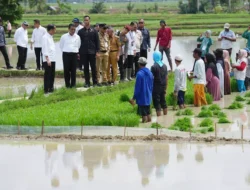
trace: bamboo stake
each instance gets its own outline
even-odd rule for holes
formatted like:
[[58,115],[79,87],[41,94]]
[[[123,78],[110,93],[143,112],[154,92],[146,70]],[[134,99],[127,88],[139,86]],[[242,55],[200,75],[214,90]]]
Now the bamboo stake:
[[189,134],[191,140],[191,126],[189,129]]
[[83,136],[83,122],[81,125],[81,136]]
[[244,136],[244,128],[242,124],[241,129],[241,140],[243,140]]
[[126,125],[124,128],[124,139],[126,135]]
[[156,134],[158,137],[158,124],[156,130]]
[[44,121],[43,119],[42,124],[41,135],[45,134],[44,133]]
[[18,119],[18,135],[20,135],[20,121]]
[[215,122],[215,139],[217,139],[217,124]]

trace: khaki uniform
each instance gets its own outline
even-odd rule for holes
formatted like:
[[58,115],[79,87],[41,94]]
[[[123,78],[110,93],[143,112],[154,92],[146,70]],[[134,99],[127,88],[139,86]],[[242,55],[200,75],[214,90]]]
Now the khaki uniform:
[[107,77],[109,82],[111,82],[110,75],[110,66],[112,66],[113,73],[112,82],[115,82],[117,78],[118,68],[117,61],[118,63],[117,57],[119,57],[120,56],[119,51],[121,47],[121,44],[119,38],[120,37],[114,36],[108,40],[110,40],[110,47],[109,58],[109,62],[107,70]]
[[100,71],[102,71],[102,75],[103,79],[102,82],[106,83],[107,81],[107,75],[106,71],[108,66],[108,61],[110,46],[108,34],[101,34],[100,31],[98,35],[99,35],[100,47],[100,55],[101,56],[97,57],[96,66],[97,74],[97,78],[98,84],[100,81]]

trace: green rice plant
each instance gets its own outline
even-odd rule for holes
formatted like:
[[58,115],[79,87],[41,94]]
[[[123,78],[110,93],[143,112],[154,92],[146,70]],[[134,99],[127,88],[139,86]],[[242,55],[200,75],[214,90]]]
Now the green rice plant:
[[213,132],[214,131],[214,127],[209,127],[208,130],[208,132]]
[[213,103],[213,99],[212,95],[211,95],[208,93],[206,93],[206,98],[208,105],[212,104]]
[[203,118],[209,117],[213,117],[213,112],[210,110],[202,110],[198,115],[198,117]]
[[177,116],[181,116],[182,115],[182,111],[180,110],[176,112],[178,113],[174,114]]
[[203,106],[202,105],[201,110],[208,110],[208,107],[207,106]]
[[231,123],[227,118],[223,117],[221,117],[220,119],[219,117],[218,123]]
[[214,125],[214,124],[213,120],[209,118],[204,118],[206,119],[202,120],[201,124],[200,122],[200,127],[210,127]]
[[228,116],[223,112],[219,112],[217,115],[218,118],[226,118]]
[[126,93],[125,95],[124,93],[120,95],[120,101],[123,102],[127,102],[131,99],[130,98]]
[[230,85],[231,83],[231,91],[234,92],[238,92],[238,88],[236,80],[233,78],[231,78],[230,83],[231,81]]
[[239,109],[243,108],[243,104],[239,103],[241,102],[236,102],[236,101],[232,103],[228,108],[229,109]]
[[205,134],[208,132],[208,128],[202,128],[200,131],[200,133]]
[[194,115],[194,114],[193,110],[186,108],[188,109],[180,110],[176,113],[176,116],[182,116],[180,115],[189,116]]
[[235,101],[240,102],[241,101],[245,101],[246,99],[238,95],[238,96],[235,97]]
[[211,107],[210,105],[208,109],[212,111],[219,110],[221,110],[220,106],[219,106],[216,104],[212,104]]
[[178,109],[177,108],[177,98],[175,97],[173,92],[171,92],[166,98],[167,103],[168,105],[172,105],[174,110]]
[[245,95],[245,97],[250,97],[250,92],[247,92]]
[[186,117],[185,117],[181,119],[177,119],[174,124],[169,127],[168,129],[171,130],[185,131],[189,131],[192,127],[193,129],[193,126],[191,122],[191,119]]
[[152,123],[151,126],[151,128],[163,128],[163,126],[158,123]]

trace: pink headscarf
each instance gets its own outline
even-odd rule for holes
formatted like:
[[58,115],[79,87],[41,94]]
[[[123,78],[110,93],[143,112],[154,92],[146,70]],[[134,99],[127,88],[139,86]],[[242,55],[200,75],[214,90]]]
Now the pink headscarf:
[[227,50],[223,50],[223,56],[224,60],[225,60],[229,63],[230,62],[230,58],[229,53]]
[[244,49],[240,49],[238,55],[238,59],[241,61],[246,61],[248,56],[248,54],[246,50]]

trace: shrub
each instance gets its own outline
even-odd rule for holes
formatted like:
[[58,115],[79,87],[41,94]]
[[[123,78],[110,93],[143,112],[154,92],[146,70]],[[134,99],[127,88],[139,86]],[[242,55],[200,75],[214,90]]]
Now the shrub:
[[239,102],[234,102],[227,108],[230,109],[239,109],[243,108],[243,105]]
[[130,15],[133,10],[135,6],[135,4],[132,4],[130,1],[129,4],[127,6],[127,10]]
[[209,127],[213,126],[214,123],[212,119],[208,118],[204,119],[200,124],[200,127]]
[[158,123],[152,123],[151,128],[164,128]]
[[89,11],[89,13],[96,14],[105,13],[106,11],[106,7],[104,3],[105,2],[93,2],[93,6],[92,7]]
[[202,110],[198,115],[198,117],[204,118],[207,117],[212,117],[213,116],[213,112],[210,110]]
[[186,117],[185,117],[181,119],[177,119],[174,124],[170,127],[169,126],[169,130],[173,130],[184,131],[189,131],[192,127],[193,129],[193,125],[191,123],[191,119]]
[[221,118],[219,118],[218,123],[231,123],[227,118],[223,117]]
[[235,99],[235,101],[241,102],[239,101],[245,101],[246,99],[240,96],[236,96]]

